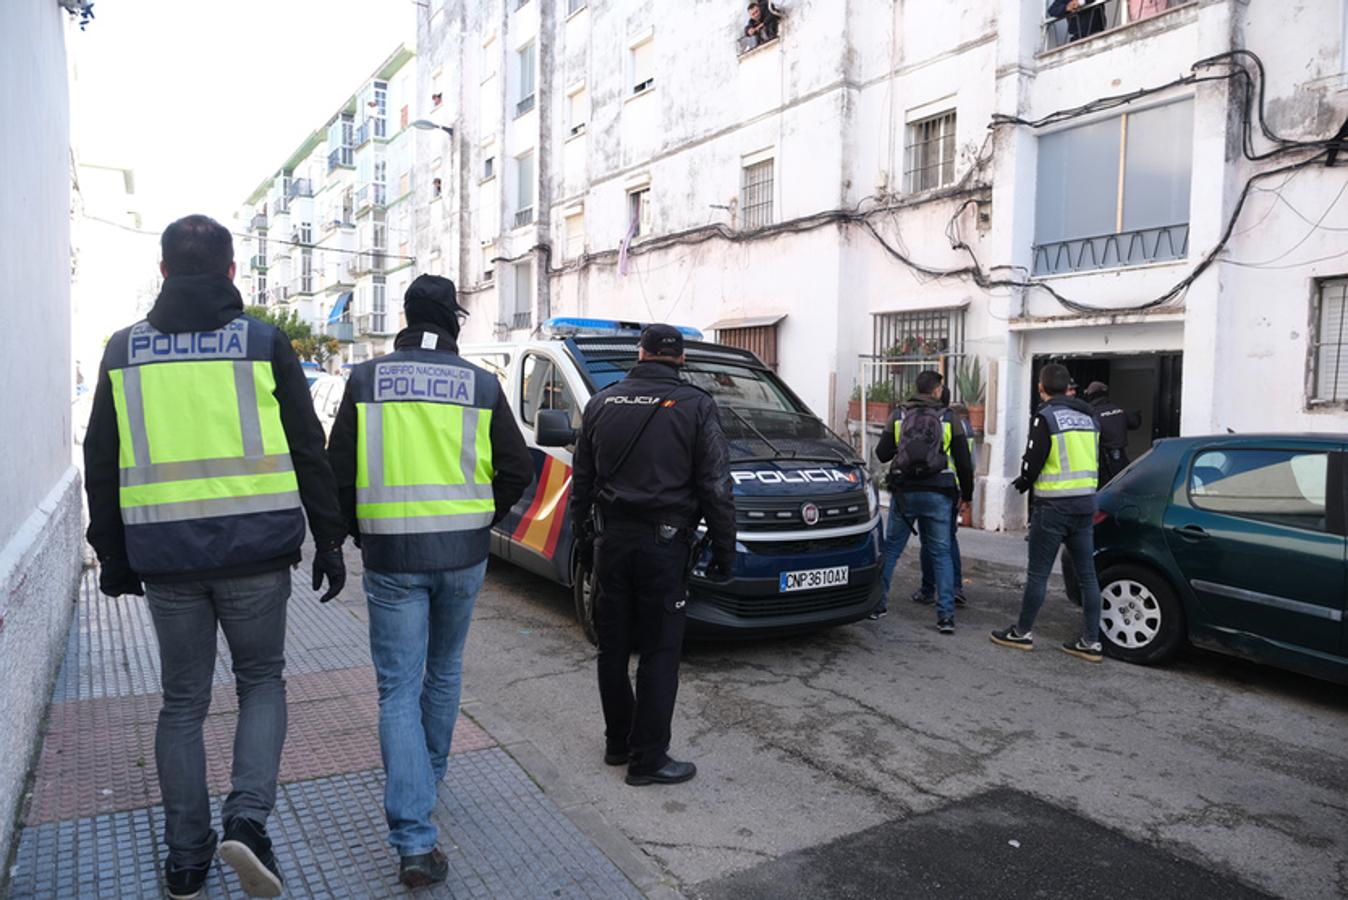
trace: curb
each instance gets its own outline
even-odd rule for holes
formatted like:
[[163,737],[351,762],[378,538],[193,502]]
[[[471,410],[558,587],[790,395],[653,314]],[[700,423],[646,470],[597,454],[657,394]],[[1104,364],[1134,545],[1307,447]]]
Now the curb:
[[475,700],[467,700],[461,704],[460,713],[468,716],[497,741],[498,745],[520,766],[583,835],[587,838],[650,900],[685,900],[684,895],[678,891],[631,840],[603,816],[593,803],[563,776],[534,743],[520,736],[510,722]]

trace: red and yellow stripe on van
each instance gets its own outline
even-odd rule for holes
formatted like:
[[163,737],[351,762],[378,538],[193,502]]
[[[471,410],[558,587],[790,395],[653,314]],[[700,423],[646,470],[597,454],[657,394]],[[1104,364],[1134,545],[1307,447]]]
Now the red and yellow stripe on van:
[[554,557],[567,509],[571,484],[571,468],[549,454],[545,454],[542,468],[539,473],[533,500],[512,535],[514,541],[550,559]]

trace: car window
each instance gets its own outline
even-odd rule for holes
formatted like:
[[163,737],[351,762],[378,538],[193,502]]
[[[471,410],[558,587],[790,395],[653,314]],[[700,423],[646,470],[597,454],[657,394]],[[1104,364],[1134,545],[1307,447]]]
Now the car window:
[[313,402],[316,409],[321,410],[326,409],[328,396],[331,389],[331,383],[324,381],[314,386],[313,391]]
[[1188,478],[1191,503],[1197,508],[1234,516],[1316,531],[1326,531],[1326,497],[1328,458],[1326,453],[1285,450],[1229,449],[1222,451],[1204,451],[1195,458]]
[[581,411],[563,375],[551,361],[534,353],[524,357],[520,404],[521,417],[526,424],[534,425],[538,409],[562,410],[568,413],[572,427],[580,427]]
[[498,379],[504,391],[506,387],[510,357],[508,353],[484,353],[480,354],[465,354],[464,359],[493,373]]

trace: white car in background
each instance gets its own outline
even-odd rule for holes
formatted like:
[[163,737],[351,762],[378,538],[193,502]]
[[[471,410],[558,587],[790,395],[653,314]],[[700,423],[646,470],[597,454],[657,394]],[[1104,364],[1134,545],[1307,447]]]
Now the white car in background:
[[346,378],[340,375],[322,374],[317,377],[310,388],[315,412],[325,432],[325,436],[329,435],[342,400],[346,385]]

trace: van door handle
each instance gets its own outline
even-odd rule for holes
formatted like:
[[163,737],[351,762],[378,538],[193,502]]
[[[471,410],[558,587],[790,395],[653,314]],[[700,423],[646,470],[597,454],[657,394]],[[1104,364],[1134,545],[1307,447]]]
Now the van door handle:
[[1208,539],[1209,535],[1201,526],[1191,524],[1173,529],[1181,538],[1193,541]]

